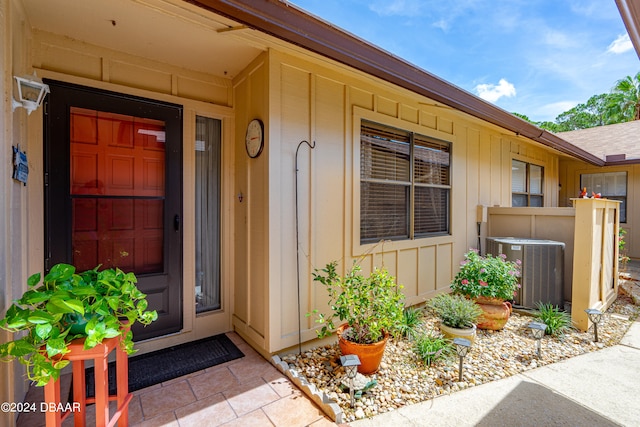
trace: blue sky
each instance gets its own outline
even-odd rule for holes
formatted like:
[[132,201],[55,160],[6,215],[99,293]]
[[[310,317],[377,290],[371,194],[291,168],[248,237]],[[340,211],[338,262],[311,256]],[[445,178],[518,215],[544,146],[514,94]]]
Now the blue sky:
[[617,80],[640,72],[640,61],[632,46],[614,0],[289,0],[295,5],[418,66],[423,69],[508,111],[524,114],[535,121],[552,121],[561,113],[597,94],[609,92]]

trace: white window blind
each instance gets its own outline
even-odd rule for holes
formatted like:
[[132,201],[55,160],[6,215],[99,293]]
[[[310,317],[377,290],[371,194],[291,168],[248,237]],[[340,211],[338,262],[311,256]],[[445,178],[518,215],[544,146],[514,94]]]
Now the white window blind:
[[436,140],[409,132],[363,120],[361,128],[361,151],[360,158],[361,186],[360,190],[361,242],[377,241],[381,239],[409,239],[435,233],[449,233],[450,163],[450,143]]
[[601,197],[621,201],[620,212],[620,222],[626,223],[627,184],[627,172],[610,172],[604,173],[582,174],[580,188],[586,188],[589,196],[593,193],[600,193]]

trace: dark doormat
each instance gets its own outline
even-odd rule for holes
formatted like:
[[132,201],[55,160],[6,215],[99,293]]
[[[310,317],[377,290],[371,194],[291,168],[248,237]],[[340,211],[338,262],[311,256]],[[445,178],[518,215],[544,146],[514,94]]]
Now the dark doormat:
[[[176,378],[223,363],[245,356],[224,333],[215,336],[175,346],[138,356],[130,357],[128,361],[128,377],[129,392],[134,391]],[[85,372],[87,397],[93,397],[95,390],[94,367],[89,367]],[[116,395],[116,375],[115,362],[110,362],[108,366],[109,394]]]

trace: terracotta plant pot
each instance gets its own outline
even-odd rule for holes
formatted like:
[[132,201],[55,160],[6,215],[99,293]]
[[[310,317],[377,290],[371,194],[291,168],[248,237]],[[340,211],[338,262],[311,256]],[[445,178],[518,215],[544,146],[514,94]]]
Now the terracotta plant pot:
[[386,343],[389,337],[389,334],[385,334],[384,338],[380,341],[372,344],[361,344],[350,341],[342,337],[343,332],[349,327],[346,323],[337,328],[337,335],[338,337],[340,350],[343,355],[353,354],[358,356],[361,363],[358,367],[358,372],[364,375],[375,373],[379,368],[383,356]]
[[499,330],[503,329],[509,318],[512,311],[511,303],[509,302],[494,298],[477,297],[475,301],[483,311],[483,313],[478,321],[477,326],[479,329],[492,330]]
[[476,324],[471,328],[454,328],[446,325],[440,322],[440,331],[444,337],[452,340],[455,338],[461,338],[468,339],[472,343],[474,342],[476,334]]

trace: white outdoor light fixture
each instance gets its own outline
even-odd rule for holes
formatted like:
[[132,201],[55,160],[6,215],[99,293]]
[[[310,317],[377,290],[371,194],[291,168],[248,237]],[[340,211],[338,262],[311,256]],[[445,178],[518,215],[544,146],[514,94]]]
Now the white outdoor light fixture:
[[598,333],[597,328],[599,323],[600,323],[603,313],[599,310],[590,308],[585,310],[590,320],[593,324],[594,332],[594,342],[598,342]]
[[537,342],[537,355],[540,359],[541,351],[541,339],[544,337],[547,326],[545,323],[535,322],[530,322],[527,326],[531,329],[533,335]]
[[14,98],[12,101],[12,111],[19,107],[26,108],[29,114],[40,106],[46,94],[50,92],[49,86],[41,81],[35,74],[29,77],[25,77],[13,76],[17,83],[18,101]]
[[357,374],[357,368],[361,363],[359,357],[356,355],[344,355],[340,357],[341,365],[345,368],[346,374],[350,381],[350,385],[349,387],[350,391],[351,407],[353,407],[355,403],[354,400],[354,394],[353,383],[355,378]]
[[463,381],[462,380],[463,374],[463,358],[467,355],[470,348],[471,344],[470,340],[463,338],[454,338],[453,343],[456,347],[456,351],[459,357],[459,382]]

